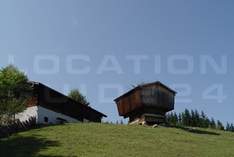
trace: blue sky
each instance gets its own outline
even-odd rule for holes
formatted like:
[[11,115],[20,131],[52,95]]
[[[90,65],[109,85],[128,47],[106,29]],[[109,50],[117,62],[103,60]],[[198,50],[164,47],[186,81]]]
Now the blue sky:
[[[211,117],[227,122],[233,122],[234,117],[233,112],[233,83],[234,75],[231,69],[234,65],[233,60],[234,23],[233,18],[234,12],[233,8],[234,2],[230,0],[225,1],[213,0],[198,0],[194,1],[180,0],[148,0],[144,1],[138,0],[85,0],[81,1],[77,0],[43,0],[39,1],[31,0],[13,1],[8,0],[0,2],[0,67],[13,63],[26,72],[31,80],[39,81],[65,94],[72,88],[78,88],[87,95],[93,107],[107,114],[109,121],[115,121],[120,119],[115,105],[112,100],[121,93],[130,89],[132,85],[144,82],[151,82],[159,80],[176,90],[178,94],[176,98],[175,111],[181,112],[184,108],[203,110]],[[140,65],[137,67],[137,58]]]

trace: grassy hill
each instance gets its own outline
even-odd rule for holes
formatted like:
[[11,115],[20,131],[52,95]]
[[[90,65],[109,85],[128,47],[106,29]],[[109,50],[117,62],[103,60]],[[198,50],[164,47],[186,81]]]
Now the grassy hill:
[[109,125],[105,124],[66,124],[68,125],[52,126],[32,130],[16,134],[7,139],[0,139],[0,157],[29,157],[33,156],[46,157],[124,157],[192,157],[229,157],[234,156],[234,134],[226,132],[213,130],[200,130],[202,129],[191,130],[171,128],[163,128],[165,127],[154,128],[139,126]]

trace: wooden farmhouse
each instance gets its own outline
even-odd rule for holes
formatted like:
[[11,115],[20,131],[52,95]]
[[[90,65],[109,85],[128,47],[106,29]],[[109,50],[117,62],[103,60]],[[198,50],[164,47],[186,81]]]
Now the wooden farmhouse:
[[165,120],[165,116],[166,112],[168,112],[174,109],[174,103],[176,92],[160,82],[153,82],[155,83],[151,83],[140,85],[119,97],[114,100],[116,102],[119,114],[119,115],[124,117],[125,118],[129,118],[129,123],[146,124],[144,123],[151,124],[156,124],[163,123]]
[[107,116],[106,115],[88,106],[75,101],[74,100],[51,88],[41,83],[37,82],[30,82],[31,85],[33,89],[33,91],[27,94],[31,97],[28,101],[26,110],[21,113],[17,114],[15,118],[22,122],[23,122],[27,121],[32,118],[35,118],[37,123],[40,124],[53,124],[81,122],[101,122],[102,118]]

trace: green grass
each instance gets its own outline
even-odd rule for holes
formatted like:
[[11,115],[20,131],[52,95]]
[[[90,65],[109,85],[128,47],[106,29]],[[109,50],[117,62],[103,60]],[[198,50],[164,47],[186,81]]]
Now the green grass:
[[196,130],[187,130],[172,128],[163,128],[165,127],[154,128],[139,126],[109,125],[105,124],[66,124],[68,125],[55,126],[51,126],[19,133],[14,135],[9,138],[0,140],[0,157],[30,157],[34,156],[39,157],[126,157],[202,157],[234,157],[234,134],[222,131],[198,129]]

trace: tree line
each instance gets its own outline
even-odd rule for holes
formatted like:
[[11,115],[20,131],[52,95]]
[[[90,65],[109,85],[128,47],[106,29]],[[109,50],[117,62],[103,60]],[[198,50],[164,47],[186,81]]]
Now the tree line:
[[186,110],[178,114],[175,112],[168,113],[166,116],[166,122],[171,125],[176,126],[189,126],[194,127],[209,128],[223,130],[234,132],[234,124],[227,123],[226,127],[225,128],[223,124],[221,121],[217,120],[216,122],[214,118],[209,118],[203,111],[199,112],[196,110],[192,110],[184,109]]

